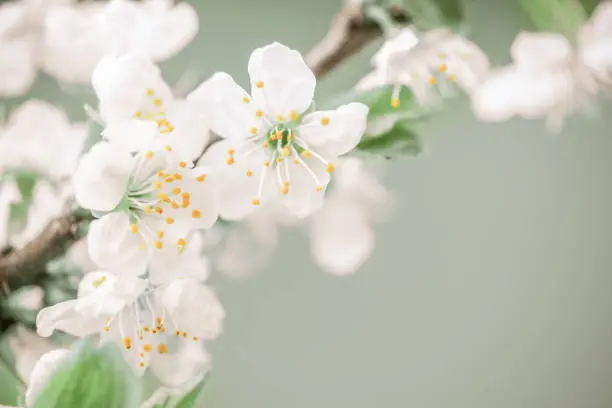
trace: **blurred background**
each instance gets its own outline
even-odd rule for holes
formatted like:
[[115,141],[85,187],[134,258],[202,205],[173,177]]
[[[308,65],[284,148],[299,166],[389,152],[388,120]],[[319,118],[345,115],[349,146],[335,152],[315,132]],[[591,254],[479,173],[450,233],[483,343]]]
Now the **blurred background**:
[[[611,103],[602,104],[597,118],[572,117],[559,135],[551,136],[540,121],[515,120],[502,124],[481,124],[474,119],[464,96],[446,102],[444,109],[416,126],[424,150],[416,157],[402,157],[381,163],[386,184],[396,195],[397,206],[391,222],[378,226],[376,251],[363,268],[350,277],[336,277],[320,271],[310,258],[307,233],[294,229],[283,232],[280,247],[266,267],[246,279],[236,280],[214,271],[211,280],[228,314],[224,334],[210,345],[214,367],[199,406],[212,408],[301,407],[538,408],[603,407],[612,406],[612,273],[612,182],[612,128]],[[248,81],[246,66],[251,50],[276,40],[305,53],[328,31],[331,19],[342,6],[342,0],[192,0],[200,16],[199,36],[177,57],[161,65],[168,83],[176,83],[188,67],[201,81],[217,70],[227,71],[243,85]],[[509,62],[509,47],[518,31],[531,28],[515,1],[508,0],[466,0],[468,34],[498,65]],[[31,96],[65,106],[73,120],[84,120],[83,103],[95,104],[95,94],[82,88],[60,88],[54,80],[41,74]],[[352,86],[371,69],[369,60],[379,42],[334,71],[318,85],[317,101]],[[0,373],[0,403],[13,404],[16,393],[10,375]],[[26,97],[1,103],[9,111]]]

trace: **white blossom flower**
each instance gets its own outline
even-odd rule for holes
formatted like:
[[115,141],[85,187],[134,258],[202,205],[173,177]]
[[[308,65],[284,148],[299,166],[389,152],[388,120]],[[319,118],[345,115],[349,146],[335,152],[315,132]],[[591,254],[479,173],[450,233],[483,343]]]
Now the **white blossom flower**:
[[140,51],[156,61],[164,61],[174,56],[194,38],[198,30],[198,15],[191,5],[185,2],[175,5],[172,0],[147,0],[143,1],[123,0],[111,0],[107,2],[85,2],[53,9],[46,17],[45,24],[43,55],[43,70],[67,83],[87,83],[98,62],[106,55],[118,55],[132,51]]
[[45,389],[59,367],[65,363],[70,358],[72,354],[71,350],[65,349],[55,349],[48,352],[41,356],[32,371],[29,384],[25,396],[25,406],[28,408],[34,408],[36,404],[36,400]]
[[310,233],[311,243],[311,252],[314,260],[322,269],[335,275],[345,275],[355,273],[371,255],[375,245],[374,222],[379,221],[389,208],[390,195],[374,174],[366,170],[362,161],[356,158],[346,158],[339,165],[338,177],[334,179],[334,188],[320,210],[313,214]]
[[250,95],[240,87],[226,73],[217,73],[193,92],[187,99],[201,106],[201,111],[209,115],[212,130],[226,139],[212,146],[203,157],[203,162],[215,167],[223,165],[221,189],[221,216],[228,219],[240,219],[271,198],[283,194],[284,202],[296,215],[304,217],[320,205],[337,157],[351,151],[358,143],[364,133],[368,107],[357,102],[342,106],[335,110],[306,113],[313,101],[316,80],[299,53],[277,42],[252,52],[248,67],[252,87]]
[[98,271],[86,275],[79,285],[78,298],[57,304],[41,311],[37,319],[38,334],[49,337],[56,329],[80,337],[96,333],[101,335],[101,340],[114,342],[121,345],[126,360],[140,376],[148,367],[167,385],[179,385],[180,380],[185,381],[209,366],[210,358],[199,342],[216,338],[222,331],[225,313],[214,292],[198,281],[186,278],[176,279],[154,288],[148,287],[147,281],[130,276],[120,276]]
[[0,168],[13,168],[33,170],[54,180],[60,180],[73,174],[87,136],[87,127],[85,123],[79,123],[71,124],[63,111],[46,102],[35,100],[28,100],[18,107],[10,116],[8,121],[0,130]]
[[514,116],[530,119],[545,116],[549,130],[557,131],[561,129],[565,117],[576,110],[586,107],[598,92],[601,86],[611,86],[612,80],[612,4],[604,1],[594,12],[590,19],[581,29],[578,35],[577,48],[573,51],[569,40],[558,33],[535,33],[521,32],[516,38],[511,49],[513,64],[492,71],[490,75],[472,95],[472,107],[478,119],[485,121],[498,122],[507,120]]
[[44,297],[44,290],[39,286],[24,286],[11,293],[9,297],[9,307],[27,311],[34,311],[36,312],[42,308]]
[[[99,100],[100,117],[108,124],[102,134],[106,139],[117,145],[123,146],[127,151],[134,152],[148,148],[172,151],[179,157],[187,159],[194,159],[198,157],[209,142],[210,136],[206,121],[187,100],[174,100],[170,87],[165,83],[157,66],[146,55],[130,53],[116,57],[112,56],[106,57],[99,62],[92,76],[92,84]],[[157,131],[143,131],[142,128],[151,128]]]
[[[102,216],[91,223],[88,235],[89,252],[94,262],[102,267],[118,271],[124,270],[142,275],[151,260],[158,257],[175,257],[181,254],[187,245],[188,234],[195,229],[207,228],[213,225],[218,215],[218,199],[214,182],[203,168],[192,169],[184,160],[175,165],[173,161],[169,163],[167,151],[143,151],[134,156],[118,147],[106,142],[100,142],[82,157],[73,181],[77,203]],[[146,133],[157,129],[142,128]]]
[[446,29],[437,29],[426,32],[420,39],[411,28],[404,28],[387,40],[371,60],[376,69],[357,84],[357,89],[370,89],[393,84],[392,107],[399,107],[400,101],[399,97],[402,85],[410,88],[419,102],[425,106],[438,103],[442,97],[452,94],[451,83],[455,83],[466,92],[471,92],[489,68],[489,60],[482,50],[475,44],[467,39]]

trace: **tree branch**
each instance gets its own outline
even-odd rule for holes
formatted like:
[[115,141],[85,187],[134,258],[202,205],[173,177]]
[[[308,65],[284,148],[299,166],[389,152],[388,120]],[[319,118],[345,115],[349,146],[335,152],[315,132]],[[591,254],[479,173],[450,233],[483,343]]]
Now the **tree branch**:
[[[321,78],[331,71],[344,61],[359,51],[368,44],[382,35],[382,31],[379,26],[365,17],[361,6],[348,5],[336,15],[326,36],[314,46],[305,58],[307,63],[317,78]],[[398,7],[392,7],[388,10],[392,19],[399,24],[405,24],[410,20],[405,11]]]

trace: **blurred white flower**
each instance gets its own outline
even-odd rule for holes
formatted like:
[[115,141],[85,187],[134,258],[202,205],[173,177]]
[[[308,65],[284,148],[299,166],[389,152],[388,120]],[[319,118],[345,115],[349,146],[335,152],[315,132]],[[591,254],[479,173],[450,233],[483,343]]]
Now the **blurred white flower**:
[[425,106],[436,105],[443,97],[453,94],[453,88],[451,83],[455,83],[466,92],[471,92],[489,68],[489,59],[477,45],[465,38],[447,29],[437,29],[426,32],[420,39],[411,28],[403,28],[396,35],[388,39],[371,60],[376,69],[357,84],[357,89],[365,90],[393,84],[392,106],[399,107],[400,101],[399,97],[402,85],[410,88],[421,105]]
[[164,61],[178,54],[195,36],[198,30],[198,15],[191,5],[185,2],[175,5],[172,0],[111,0],[107,2],[85,2],[56,8],[50,11],[45,20],[43,56],[43,70],[67,83],[87,83],[98,62],[106,55],[118,55],[132,51],[142,52],[156,61]]
[[25,396],[25,406],[28,408],[34,408],[36,404],[36,400],[45,389],[58,368],[70,358],[72,352],[67,349],[56,349],[47,352],[37,361],[31,373],[30,379]]
[[238,86],[228,74],[218,73],[195,90],[187,99],[201,105],[201,111],[209,116],[211,129],[227,140],[212,145],[203,158],[203,162],[215,167],[225,166],[221,173],[221,217],[228,219],[241,219],[270,199],[284,195],[282,202],[297,216],[304,217],[320,206],[337,157],[350,151],[357,145],[365,130],[368,107],[359,103],[352,103],[331,111],[322,111],[304,114],[312,103],[317,80],[298,52],[278,43],[274,43],[265,47],[256,49],[250,57],[248,69],[251,80],[251,95]]
[[0,128],[0,168],[7,169],[13,168],[33,170],[54,180],[60,180],[73,174],[87,136],[87,127],[85,123],[77,123],[71,124],[63,111],[46,102],[37,100],[28,100],[12,112],[7,123]]
[[[112,143],[123,147],[131,152],[147,149],[169,150],[182,159],[192,160],[199,157],[211,138],[205,119],[186,100],[174,100],[170,87],[165,83],[157,66],[146,55],[130,53],[118,57],[112,56],[106,57],[100,61],[92,75],[92,84],[99,100],[100,116],[107,126],[102,135]],[[153,131],[142,131],[143,128],[155,129]]]
[[77,299],[59,303],[41,311],[37,319],[38,334],[49,337],[55,329],[80,337],[100,333],[102,341],[110,341],[120,344],[125,358],[138,375],[142,375],[149,366],[155,375],[168,386],[178,386],[208,367],[210,360],[200,341],[214,339],[222,332],[225,313],[215,293],[197,280],[182,278],[174,279],[157,287],[147,287],[147,281],[135,277],[114,275],[106,272],[98,271],[86,275],[79,285]]
[[389,209],[390,195],[374,174],[366,170],[362,161],[356,158],[347,158],[342,161],[339,166],[338,176],[334,179],[335,185],[322,208],[313,215],[310,232],[311,244],[311,253],[315,262],[324,270],[335,275],[345,275],[355,273],[370,256],[375,246],[375,237],[374,224],[382,218]]
[[37,311],[41,309],[43,305],[44,291],[40,286],[25,286],[20,288],[16,291],[11,293],[9,299],[9,306],[28,311]]
[[[214,181],[203,168],[192,169],[183,161],[177,164],[169,163],[167,151],[151,151],[141,152],[134,156],[124,150],[106,142],[100,142],[82,157],[73,181],[77,202],[83,207],[101,213],[101,217],[91,223],[88,235],[89,252],[91,257],[99,266],[117,271],[124,270],[142,275],[151,259],[169,257],[176,258],[187,246],[188,235],[192,230],[210,228],[217,220],[219,205]],[[141,132],[157,132],[156,128],[140,128]],[[141,135],[134,133],[130,135],[137,138]]]
[[485,121],[498,122],[507,120],[514,116],[529,118],[546,117],[549,130],[556,131],[561,129],[565,117],[576,110],[586,107],[598,92],[600,87],[612,85],[612,2],[602,2],[594,12],[590,19],[581,29],[578,35],[577,48],[573,51],[569,40],[560,34],[552,33],[532,33],[522,32],[516,38],[511,49],[513,64],[492,71],[490,75],[472,95],[472,107],[478,119]]
[[39,336],[36,333],[21,325],[17,325],[15,333],[9,338],[9,346],[15,358],[15,368],[17,373],[25,384],[29,384],[32,372],[37,362],[41,356],[49,351],[56,349],[57,347],[47,339]]

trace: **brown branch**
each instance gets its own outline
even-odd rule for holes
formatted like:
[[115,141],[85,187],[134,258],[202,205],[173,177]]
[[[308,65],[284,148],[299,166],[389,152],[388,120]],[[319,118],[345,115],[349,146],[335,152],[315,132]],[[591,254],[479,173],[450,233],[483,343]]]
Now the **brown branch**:
[[39,283],[45,275],[45,265],[52,260],[65,253],[72,244],[83,236],[79,228],[80,223],[91,219],[91,215],[80,210],[56,218],[50,222],[38,236],[22,248],[15,250],[0,258],[0,284],[14,290],[23,286]]
[[[368,44],[382,35],[382,29],[373,22],[367,20],[361,7],[348,5],[336,15],[326,36],[314,46],[305,58],[307,63],[317,78],[321,78]],[[399,24],[408,23],[409,19],[404,10],[397,7],[390,7],[389,12],[392,19]]]

